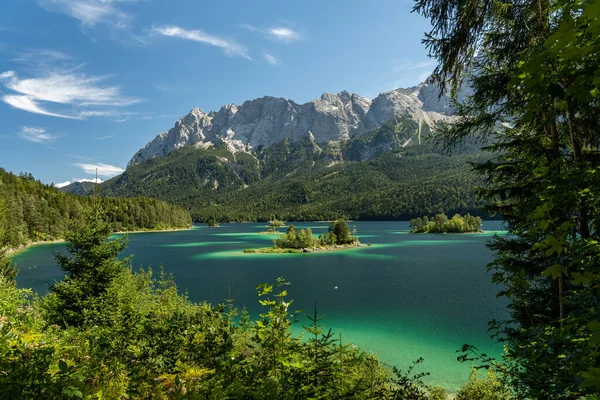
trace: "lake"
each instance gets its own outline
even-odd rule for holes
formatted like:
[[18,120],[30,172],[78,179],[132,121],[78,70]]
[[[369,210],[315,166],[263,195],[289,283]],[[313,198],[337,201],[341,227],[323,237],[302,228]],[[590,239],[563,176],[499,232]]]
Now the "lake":
[[[422,356],[425,360],[419,370],[432,373],[425,381],[454,391],[469,378],[470,366],[457,362],[455,351],[467,342],[492,355],[501,355],[502,347],[490,340],[486,325],[490,319],[507,317],[506,302],[495,297],[500,288],[492,284],[485,265],[493,259],[485,244],[495,232],[503,233],[501,222],[486,221],[483,234],[409,234],[408,222],[357,222],[349,224],[356,227],[362,244],[373,244],[355,249],[309,254],[243,254],[243,248],[269,247],[275,235],[258,234],[266,229],[264,224],[228,224],[215,228],[198,225],[187,231],[130,234],[130,244],[124,255],[135,254],[133,266],[153,266],[156,272],[161,264],[167,272],[172,272],[181,291],[187,291],[191,300],[223,303],[230,293],[238,307],[246,307],[254,317],[260,311],[254,286],[261,283],[275,283],[276,278],[282,276],[292,283],[289,292],[296,308],[311,312],[315,300],[321,313],[326,313],[325,325],[342,334],[343,341],[352,343],[378,355],[381,360],[404,370],[414,360]],[[53,251],[65,251],[65,244],[49,244],[29,248],[13,257],[19,268],[18,284],[44,294],[48,282],[61,279],[62,273],[51,257]],[[314,234],[325,233],[328,223],[297,223],[298,228],[311,227]],[[301,330],[302,320],[297,328]]]

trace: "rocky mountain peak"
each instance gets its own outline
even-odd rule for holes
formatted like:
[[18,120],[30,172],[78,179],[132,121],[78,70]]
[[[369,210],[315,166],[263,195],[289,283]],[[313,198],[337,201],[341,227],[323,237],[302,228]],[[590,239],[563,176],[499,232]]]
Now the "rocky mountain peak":
[[286,139],[294,144],[307,136],[318,145],[351,139],[380,126],[399,115],[407,116],[421,125],[425,124],[433,129],[438,121],[450,119],[453,114],[452,105],[448,96],[439,97],[436,84],[424,83],[415,87],[398,89],[383,93],[372,100],[344,90],[336,94],[324,93],[317,99],[304,104],[298,104],[288,99],[268,96],[247,101],[240,105],[230,104],[222,106],[217,112],[211,110],[208,114],[198,108],[194,108],[177,122],[173,128],[160,134],[134,155],[128,167],[156,156],[163,156],[180,147],[193,145],[203,147],[224,142],[231,151],[260,151]]

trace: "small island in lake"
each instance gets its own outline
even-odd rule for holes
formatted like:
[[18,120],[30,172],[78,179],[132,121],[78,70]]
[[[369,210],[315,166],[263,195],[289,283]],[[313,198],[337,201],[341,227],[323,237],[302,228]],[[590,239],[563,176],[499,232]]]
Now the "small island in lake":
[[305,253],[323,251],[330,251],[362,246],[356,236],[356,228],[352,233],[346,220],[337,220],[332,222],[326,233],[317,237],[313,236],[311,228],[298,230],[294,225],[290,224],[286,233],[281,235],[278,239],[273,240],[273,247],[254,249],[245,249],[244,253]]
[[444,214],[437,214],[436,216],[430,219],[426,216],[422,218],[411,219],[410,223],[411,233],[480,233],[481,231],[482,221],[480,217],[471,216],[470,214],[465,215],[464,217],[459,214],[454,215],[451,220]]
[[216,219],[212,218],[208,220],[207,223],[209,227],[220,227],[219,223]]
[[268,230],[263,232],[259,232],[262,234],[275,234],[279,233],[277,228],[281,228],[285,227],[285,222],[275,219],[268,222]]

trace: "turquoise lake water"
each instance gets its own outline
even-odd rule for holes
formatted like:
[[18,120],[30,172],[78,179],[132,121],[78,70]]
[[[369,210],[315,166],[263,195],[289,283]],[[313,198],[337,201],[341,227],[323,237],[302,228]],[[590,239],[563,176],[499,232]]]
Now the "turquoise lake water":
[[[470,366],[456,362],[457,351],[464,343],[474,344],[487,354],[500,355],[503,348],[488,337],[487,322],[491,319],[501,319],[507,315],[505,302],[496,298],[499,287],[492,284],[485,266],[493,259],[485,244],[495,232],[503,234],[501,222],[484,222],[484,234],[417,235],[408,233],[408,222],[354,222],[362,243],[372,244],[357,249],[309,254],[243,254],[243,248],[269,247],[275,235],[262,235],[264,224],[228,224],[215,228],[196,226],[190,231],[130,234],[130,244],[124,255],[134,254],[133,266],[152,266],[156,271],[161,264],[167,272],[172,272],[180,289],[188,292],[192,300],[222,303],[230,291],[238,307],[246,307],[254,316],[260,311],[254,286],[266,282],[272,283],[281,275],[292,283],[289,292],[296,308],[311,312],[315,300],[320,311],[327,314],[324,323],[336,332],[343,332],[343,342],[350,342],[378,355],[381,360],[404,370],[413,360],[422,357],[426,360],[420,369],[432,373],[425,381],[454,391],[468,379]],[[19,268],[18,284],[44,294],[48,283],[61,279],[62,274],[52,257],[53,251],[65,251],[65,244],[49,244],[29,248],[13,257]],[[316,235],[326,231],[328,223],[297,223],[298,228],[310,227]]]

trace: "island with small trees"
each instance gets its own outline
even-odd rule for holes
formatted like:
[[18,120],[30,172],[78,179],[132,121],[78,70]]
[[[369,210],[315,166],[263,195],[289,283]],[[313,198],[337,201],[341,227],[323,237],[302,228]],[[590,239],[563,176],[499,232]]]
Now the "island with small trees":
[[285,226],[285,222],[280,220],[275,219],[268,222],[268,230],[263,232],[259,232],[262,234],[279,234],[278,229],[280,228],[284,228]]
[[412,219],[410,222],[411,233],[481,233],[482,219],[479,217],[468,214],[463,217],[459,214],[454,215],[451,220],[444,214],[438,214],[432,218],[427,217]]
[[302,229],[298,230],[293,224],[290,224],[286,233],[281,235],[278,239],[273,240],[273,247],[254,249],[245,249],[244,253],[307,253],[323,251],[329,251],[352,248],[361,246],[355,230],[351,231],[346,220],[337,220],[332,222],[327,231],[323,234],[315,237],[310,228]]
[[212,218],[208,220],[207,223],[209,227],[220,227],[219,223],[216,219]]

